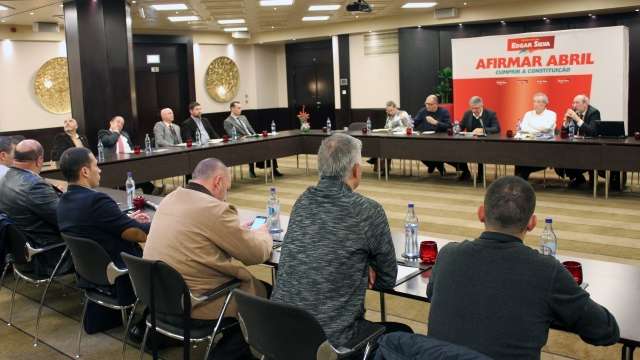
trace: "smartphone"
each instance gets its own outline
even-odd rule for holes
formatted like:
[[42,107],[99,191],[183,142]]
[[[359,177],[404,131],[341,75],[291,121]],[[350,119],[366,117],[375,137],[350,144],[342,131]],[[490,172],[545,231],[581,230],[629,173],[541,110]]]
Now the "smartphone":
[[259,228],[263,225],[266,224],[267,218],[268,217],[262,216],[256,216],[256,217],[252,223],[251,228],[253,230],[255,230]]

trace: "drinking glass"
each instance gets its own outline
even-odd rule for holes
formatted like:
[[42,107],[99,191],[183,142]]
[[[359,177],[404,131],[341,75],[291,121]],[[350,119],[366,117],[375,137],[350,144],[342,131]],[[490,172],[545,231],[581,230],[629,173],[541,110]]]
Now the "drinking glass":
[[422,241],[420,244],[420,258],[423,263],[430,264],[434,264],[436,260],[438,253],[438,249],[436,241]]
[[581,263],[580,263],[576,261],[567,261],[563,262],[564,267],[569,271],[579,286],[580,285],[581,285],[583,281],[583,275]]

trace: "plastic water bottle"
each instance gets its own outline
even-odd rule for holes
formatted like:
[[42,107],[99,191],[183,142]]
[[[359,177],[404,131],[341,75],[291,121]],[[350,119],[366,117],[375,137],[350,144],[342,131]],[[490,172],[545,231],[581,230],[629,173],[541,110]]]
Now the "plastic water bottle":
[[372,123],[370,119],[370,117],[367,117],[366,125],[367,133],[371,133],[372,129]]
[[101,140],[99,140],[97,146],[98,155],[98,159],[97,159],[100,163],[100,161],[104,161],[104,146]]
[[453,126],[453,131],[454,135],[456,135],[460,134],[461,130],[460,122],[456,121]]
[[152,153],[152,149],[151,140],[149,134],[147,133],[145,137],[145,152],[149,154]]
[[407,214],[405,218],[405,250],[403,256],[408,259],[418,259],[419,257],[418,233],[419,223],[418,219],[415,213],[414,204],[409,202]]
[[126,193],[127,208],[131,209],[134,207],[133,204],[133,200],[135,196],[135,182],[132,176],[132,172],[128,171],[130,172],[127,172],[127,178],[125,183]]
[[545,227],[540,237],[540,252],[545,255],[550,255],[555,257],[557,250],[557,238],[553,230],[552,223],[552,218],[548,217],[545,220]]
[[276,133],[276,124],[274,120],[271,123],[271,132],[274,136]]
[[232,140],[237,140],[238,138],[237,129],[234,127],[232,127],[231,134]]
[[326,122],[327,134],[330,134],[331,132],[331,121],[329,117],[328,116]]
[[568,130],[568,135],[570,139],[573,139],[575,135],[576,131],[576,126],[574,121],[572,120],[569,125]]
[[197,145],[201,145],[201,136],[200,131],[196,131],[195,136],[195,142]]
[[282,231],[280,220],[280,203],[276,192],[276,188],[272,187],[270,190],[270,196],[267,203],[267,210],[268,218],[267,222],[269,231],[271,235],[274,240],[280,240]]

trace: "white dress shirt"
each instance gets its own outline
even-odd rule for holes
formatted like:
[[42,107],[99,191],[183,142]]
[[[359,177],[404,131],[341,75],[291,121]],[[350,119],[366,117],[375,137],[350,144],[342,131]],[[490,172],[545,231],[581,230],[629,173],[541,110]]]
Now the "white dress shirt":
[[411,125],[411,121],[410,117],[407,112],[398,109],[393,117],[388,115],[386,120],[385,127],[387,129],[395,130],[408,127]]
[[553,135],[556,127],[556,113],[550,110],[546,109],[541,113],[539,114],[535,112],[535,110],[528,111],[523,117],[520,127],[520,131],[536,135],[545,134],[549,134]]
[[10,168],[3,164],[0,164],[0,179],[2,179],[6,173],[9,169]]

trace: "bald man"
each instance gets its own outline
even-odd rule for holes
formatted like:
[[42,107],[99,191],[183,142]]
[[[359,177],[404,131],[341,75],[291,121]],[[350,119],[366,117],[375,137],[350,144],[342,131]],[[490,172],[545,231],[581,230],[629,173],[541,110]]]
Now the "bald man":
[[[422,132],[426,131],[445,132],[451,127],[451,118],[450,113],[446,109],[439,107],[439,101],[437,95],[429,95],[425,101],[425,107],[421,108],[414,119],[415,129]],[[428,168],[428,173],[433,173],[437,168],[441,175],[444,175],[444,163],[436,161],[422,161]]]
[[[165,197],[156,211],[144,251],[143,258],[151,260],[160,260],[175,268],[184,278],[190,290],[199,296],[234,279],[242,280],[241,290],[263,297],[267,297],[267,287],[250,273],[248,266],[262,263],[270,258],[273,243],[265,225],[256,230],[251,230],[248,224],[240,224],[237,208],[226,201],[231,182],[230,170],[218,159],[210,158],[201,161],[193,172],[193,180],[184,188],[180,187]],[[248,359],[249,349],[243,340],[240,332],[236,326],[230,333],[226,333],[217,346],[214,359]],[[213,326],[220,313],[224,298],[193,308],[191,325],[195,327]],[[227,310],[226,316],[236,316],[237,311],[233,302]],[[182,319],[178,318],[174,326],[182,326]]]
[[165,108],[160,111],[161,121],[156,123],[153,130],[154,132],[156,147],[165,147],[174,146],[182,142],[180,127],[174,123],[174,114],[171,108]]
[[[60,243],[62,242],[57,221],[57,209],[61,192],[45,181],[40,175],[44,161],[43,149],[40,143],[35,140],[27,139],[17,144],[15,149],[13,165],[0,182],[0,211],[4,212],[24,234],[27,240],[33,247],[40,248]],[[46,276],[50,275],[60,258],[63,249],[62,247],[34,257],[34,271],[39,275]],[[58,273],[68,272],[71,268],[70,258],[61,265]]]
[[101,141],[105,149],[113,150],[117,153],[131,153],[133,148],[133,143],[128,133],[124,129],[125,119],[121,116],[114,116],[109,123],[110,126],[108,130],[103,129],[98,131],[98,135],[99,141]]

